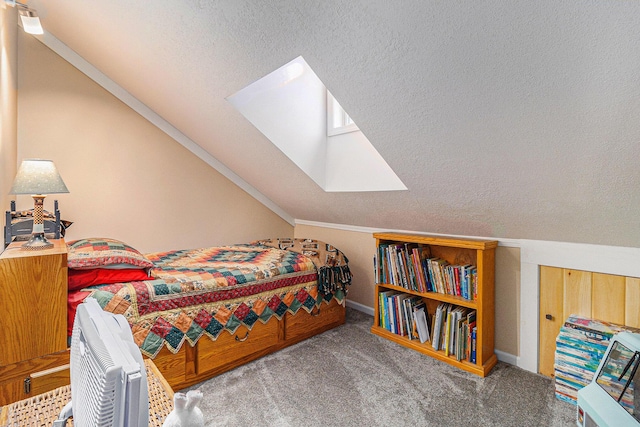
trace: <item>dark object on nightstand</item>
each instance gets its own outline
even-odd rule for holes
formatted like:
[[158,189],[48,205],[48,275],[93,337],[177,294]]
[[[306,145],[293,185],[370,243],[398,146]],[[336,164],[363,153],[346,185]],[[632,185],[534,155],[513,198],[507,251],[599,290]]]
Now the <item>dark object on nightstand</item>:
[[[27,241],[31,236],[33,229],[33,218],[32,216],[33,210],[17,211],[15,201],[11,201],[11,209],[5,213],[5,232],[4,245],[5,249],[12,241]],[[47,238],[58,239],[64,236],[67,228],[73,224],[69,221],[61,220],[57,199],[54,202],[54,214],[46,212],[43,220],[44,228],[44,232]]]

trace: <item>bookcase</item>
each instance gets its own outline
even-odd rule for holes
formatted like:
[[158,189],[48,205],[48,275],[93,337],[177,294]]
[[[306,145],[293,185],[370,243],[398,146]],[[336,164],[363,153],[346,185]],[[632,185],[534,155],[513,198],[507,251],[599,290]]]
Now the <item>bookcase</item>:
[[[372,333],[482,377],[486,376],[498,361],[494,351],[494,300],[495,250],[498,241],[453,238],[395,233],[374,233],[377,251],[374,261],[375,277],[375,302],[374,323],[371,329]],[[412,316],[411,306],[421,306],[426,315],[428,340],[416,333],[416,318]],[[440,323],[445,329],[436,330],[436,313],[440,311]],[[454,311],[461,314],[458,321],[448,314]]]

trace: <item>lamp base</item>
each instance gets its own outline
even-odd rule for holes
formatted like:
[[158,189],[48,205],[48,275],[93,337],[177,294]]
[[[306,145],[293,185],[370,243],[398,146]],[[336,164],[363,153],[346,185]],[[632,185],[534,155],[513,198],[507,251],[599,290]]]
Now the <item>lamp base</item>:
[[24,250],[40,250],[53,248],[54,244],[48,241],[43,233],[32,233],[31,238],[24,244],[20,247]]

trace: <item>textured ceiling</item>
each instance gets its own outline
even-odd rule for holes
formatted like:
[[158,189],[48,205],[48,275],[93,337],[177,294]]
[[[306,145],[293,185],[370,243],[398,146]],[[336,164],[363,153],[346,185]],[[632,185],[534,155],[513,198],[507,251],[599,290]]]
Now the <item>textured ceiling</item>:
[[[30,0],[29,4],[37,9],[45,29],[219,160],[294,218],[360,226],[491,237],[538,239],[640,247],[640,2],[634,1],[393,1],[184,1],[155,0],[151,2],[86,0],[76,1]],[[325,193],[291,162],[224,99],[301,54],[408,188],[409,192]]]

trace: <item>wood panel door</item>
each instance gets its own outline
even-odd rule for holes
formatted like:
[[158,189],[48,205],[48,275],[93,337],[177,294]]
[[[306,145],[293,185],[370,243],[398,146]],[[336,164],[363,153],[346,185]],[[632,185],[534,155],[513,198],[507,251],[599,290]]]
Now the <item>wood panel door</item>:
[[[540,274],[540,298],[539,317],[540,321],[539,332],[539,355],[555,354],[555,340],[564,321],[563,315],[564,287],[563,270],[559,268],[547,267],[541,267]],[[548,376],[552,376],[554,371],[554,357],[539,357],[539,364],[538,369],[539,373]]]
[[640,328],[640,278],[636,278],[545,266],[540,266],[539,348],[539,373],[550,377],[554,376],[555,341],[565,320],[573,314],[592,318],[622,325]]

